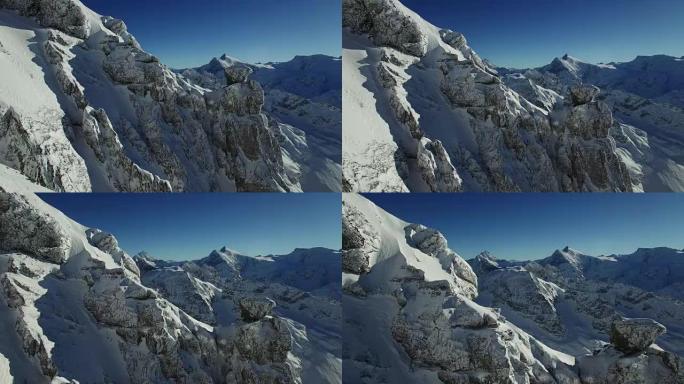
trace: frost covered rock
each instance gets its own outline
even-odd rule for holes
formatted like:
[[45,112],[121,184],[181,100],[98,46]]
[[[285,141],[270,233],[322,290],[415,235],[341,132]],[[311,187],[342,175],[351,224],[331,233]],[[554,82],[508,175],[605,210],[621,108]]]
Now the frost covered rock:
[[285,323],[282,319],[270,317],[265,319],[240,326],[237,330],[235,341],[235,346],[243,357],[253,360],[259,364],[265,364],[269,362],[283,362],[287,359],[287,354],[292,348],[292,338]]
[[[3,334],[2,356],[7,359],[14,379],[23,382],[102,382],[109,378],[117,382],[178,383],[301,383],[303,379],[332,384],[341,382],[340,341],[339,252],[324,249],[298,250],[290,255],[261,257],[240,256],[223,248],[205,260],[190,262],[169,262],[138,256],[142,271],[121,248],[113,235],[97,229],[85,229],[42,201],[32,191],[48,191],[32,184],[15,171],[0,164],[0,306],[0,324]],[[248,323],[240,321],[239,298],[251,298],[242,302],[255,318]],[[276,301],[291,318],[268,313]],[[74,358],[74,352],[96,350],[102,353],[80,353]]]
[[77,1],[70,0],[4,0],[0,2],[0,7],[3,7],[17,10],[23,15],[37,18],[41,24],[47,27],[52,27],[79,38],[85,38],[89,31],[89,26],[82,8]]
[[417,56],[423,56],[427,51],[427,38],[422,32],[416,21],[406,14],[400,3],[390,0],[343,0],[343,27],[347,27],[357,33],[368,33],[377,45],[386,45],[396,48],[405,53]]
[[572,101],[573,105],[577,106],[589,103],[593,101],[595,97],[599,94],[600,90],[598,87],[591,85],[575,85],[570,88],[570,94]]
[[[247,80],[253,67],[236,62],[220,71],[229,86],[225,90],[218,82],[207,89],[170,69],[142,49],[122,20],[99,16],[75,0],[43,1],[5,0],[0,6],[19,10],[22,15],[36,19],[27,23],[36,33],[38,43],[42,48],[34,61],[17,62],[16,67],[28,70],[14,75],[26,77],[37,95],[31,99],[38,105],[9,96],[0,98],[0,160],[44,186],[59,191],[118,191],[137,192],[186,191],[288,191],[340,189],[338,160],[314,152],[321,140],[304,136],[296,154],[289,152],[278,122],[279,115],[264,114],[264,93],[259,83]],[[291,124],[306,126],[316,117],[297,117]],[[21,46],[7,53],[16,60],[24,60]],[[325,115],[324,108],[309,106],[308,110]],[[38,73],[44,73],[52,79],[46,82]],[[322,132],[318,137],[330,137]],[[313,126],[328,124],[316,122]]]
[[[438,383],[565,383],[580,384],[577,375],[562,354],[547,347],[509,322],[495,309],[481,306],[471,300],[477,295],[477,279],[468,265],[462,266],[458,256],[448,248],[446,239],[438,232],[419,225],[402,222],[358,195],[344,195],[344,215],[351,214],[355,222],[362,222],[357,216],[362,216],[379,238],[380,251],[370,257],[370,272],[360,276],[345,292],[345,335],[346,339],[345,376],[352,382],[368,378],[377,382]],[[349,242],[359,245],[352,237]]]
[[38,259],[54,263],[64,263],[70,255],[71,240],[67,234],[52,217],[43,214],[35,208],[31,204],[26,198],[19,194],[8,192],[0,186],[0,250],[11,251],[18,251],[30,254]]
[[407,243],[419,249],[423,252],[438,259],[443,269],[454,275],[455,284],[460,287],[462,293],[470,298],[477,297],[477,278],[470,265],[457,254],[448,248],[446,238],[439,232],[421,225],[413,224],[405,228]]
[[679,384],[684,378],[684,364],[679,356],[660,350],[652,348],[639,354],[626,356],[620,351],[609,345],[597,351],[592,355],[579,358],[577,364],[582,384],[606,383]]
[[254,71],[249,67],[245,65],[234,65],[225,69],[226,82],[229,86],[233,84],[246,82],[250,74]]
[[650,346],[655,342],[657,337],[665,333],[666,329],[663,325],[651,319],[625,319],[613,323],[611,331],[611,343],[619,350],[627,354],[645,351]]
[[240,299],[239,303],[242,319],[247,322],[251,322],[258,321],[271,314],[272,309],[276,306],[276,303],[272,300],[268,298],[256,297],[246,297]]
[[[631,191],[633,187],[627,168],[608,132],[613,123],[611,110],[596,100],[594,88],[578,88],[576,93],[583,103],[564,102],[562,95],[571,93],[566,90],[552,90],[521,80],[526,92],[512,90],[498,72],[478,56],[460,33],[434,27],[395,0],[373,1],[350,1],[343,2],[343,12],[346,16],[345,47],[343,60],[348,60],[349,79],[360,84],[348,85],[349,124],[345,131],[356,148],[345,149],[344,173],[350,187],[358,192],[375,191],[430,191],[434,192],[475,191]],[[421,50],[407,49],[406,42],[418,43]],[[376,71],[365,71],[359,66],[361,62],[369,64]],[[389,26],[375,20],[382,16]],[[399,28],[405,31],[403,35],[391,28]],[[396,172],[397,180],[388,169]]]

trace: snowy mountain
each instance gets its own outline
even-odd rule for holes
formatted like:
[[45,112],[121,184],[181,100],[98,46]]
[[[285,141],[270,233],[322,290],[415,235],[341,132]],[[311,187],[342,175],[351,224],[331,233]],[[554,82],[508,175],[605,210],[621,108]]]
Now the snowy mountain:
[[[315,117],[334,120],[312,124],[306,119],[282,119],[265,105],[277,104],[279,97],[265,96],[261,85],[242,70],[224,70],[222,86],[207,88],[171,70],[145,51],[128,31],[123,21],[98,15],[77,0],[7,0],[0,3],[0,162],[18,170],[34,182],[58,191],[340,191],[340,164],[328,148],[318,148],[318,128],[335,131],[334,112],[323,103],[302,108]],[[291,107],[293,116],[299,111]]]
[[616,141],[618,154],[628,168],[634,189],[640,191],[684,191],[684,117],[684,59],[662,55],[650,56],[640,56],[631,62],[602,64],[597,65],[585,63],[567,55],[555,59],[548,65],[540,68],[525,70],[498,69],[505,83],[541,108],[551,110],[554,102],[553,98],[565,93],[571,87],[581,83],[594,85],[600,89],[597,98],[611,108],[614,119],[610,134]]
[[[669,100],[676,104],[681,74],[677,64],[637,66],[644,75],[635,79],[626,65],[624,72],[631,81],[611,80],[616,90],[602,92],[582,80],[558,88],[546,83],[530,82],[526,75],[507,70],[501,72],[479,57],[460,33],[434,26],[396,0],[343,0],[343,117],[343,184],[347,190],[361,192],[399,191],[567,191],[612,191],[679,190],[684,177],[681,172],[681,107],[656,105],[635,113],[635,108],[645,96]],[[567,61],[551,65],[545,73],[557,70],[564,71],[557,81],[562,83],[583,72],[583,66]],[[644,79],[651,81],[652,86],[643,88],[638,100],[627,96],[624,90],[632,91]],[[623,116],[629,116],[645,122],[641,127]]]
[[469,261],[478,275],[480,286],[479,304],[500,307],[503,315],[551,347],[577,354],[593,350],[597,344],[609,340],[613,322],[624,317],[652,317],[666,327],[668,332],[659,338],[659,345],[682,356],[684,351],[684,301],[681,293],[682,277],[684,270],[684,251],[666,248],[640,249],[633,254],[595,257],[586,255],[566,247],[541,260],[521,262],[498,260],[486,252]]
[[305,190],[319,190],[341,191],[341,129],[342,125],[341,100],[341,59],[323,55],[299,56],[288,62],[260,64],[244,63],[225,54],[201,67],[177,71],[183,76],[205,88],[214,90],[224,88],[227,83],[226,71],[236,67],[252,73],[248,76],[262,85],[265,93],[264,111],[283,126],[298,127],[283,131],[283,148],[290,157],[298,162],[301,174],[300,179]]
[[[651,294],[640,295],[639,290],[613,283],[593,286],[584,291],[567,289],[566,280],[574,279],[583,268],[585,257],[569,250],[560,251],[539,264],[539,268],[555,274],[556,280],[540,278],[517,263],[499,261],[485,253],[468,264],[448,246],[447,239],[436,230],[400,220],[359,195],[347,194],[343,196],[343,381],[358,383],[562,383],[585,384],[608,383],[681,383],[684,379],[684,361],[669,349],[681,354],[681,302]],[[581,348],[570,338],[552,338],[563,328],[594,343],[591,348]],[[607,324],[609,336],[592,326],[591,320]],[[656,319],[626,317],[643,314]],[[502,302],[491,299],[496,295]]]
[[248,257],[223,249],[213,252],[206,258],[189,262],[164,262],[142,254],[132,257],[120,249],[114,235],[78,224],[41,200],[35,193],[48,191],[36,186],[15,171],[0,164],[0,383],[341,383],[341,346],[340,253],[326,249],[300,249],[283,256]]

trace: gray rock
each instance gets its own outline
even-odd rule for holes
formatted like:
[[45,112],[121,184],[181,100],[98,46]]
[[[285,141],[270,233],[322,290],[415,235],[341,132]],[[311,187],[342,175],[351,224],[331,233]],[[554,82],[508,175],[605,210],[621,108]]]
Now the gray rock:
[[271,299],[263,297],[246,297],[239,300],[239,305],[242,319],[247,322],[253,322],[258,321],[271,314],[272,309],[276,306],[276,303]]
[[577,106],[590,103],[595,100],[593,99],[600,93],[600,89],[597,86],[580,84],[578,85],[571,86],[569,91],[573,105]]
[[626,319],[614,322],[611,329],[611,343],[619,350],[627,354],[641,352],[645,351],[649,346],[655,343],[657,337],[665,333],[666,329],[663,325],[651,319],[638,319]]
[[393,47],[405,53],[416,56],[424,56],[427,50],[427,37],[423,35],[417,23],[397,8],[397,4],[390,0],[343,0],[343,25],[358,33],[368,33],[377,45],[385,45]]
[[59,226],[55,219],[42,213],[36,209],[21,195],[7,192],[0,186],[0,248],[7,251],[17,251],[26,253],[44,261],[60,264],[65,262],[70,255],[71,239]]
[[226,84],[229,86],[233,84],[246,82],[253,71],[250,67],[246,65],[237,64],[224,69],[225,70]]

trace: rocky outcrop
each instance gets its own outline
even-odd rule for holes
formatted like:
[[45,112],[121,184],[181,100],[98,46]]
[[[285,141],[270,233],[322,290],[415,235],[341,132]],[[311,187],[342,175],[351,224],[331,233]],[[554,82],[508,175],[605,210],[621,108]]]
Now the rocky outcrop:
[[61,139],[55,130],[62,128],[23,117],[11,107],[4,112],[0,120],[0,162],[21,172],[34,182],[57,191],[90,192],[89,178],[85,163],[70,146],[66,138]]
[[271,314],[272,309],[276,306],[276,303],[271,299],[259,297],[247,297],[239,300],[239,305],[243,321],[248,322],[253,322],[258,321]]
[[370,269],[370,260],[378,250],[379,244],[379,239],[377,233],[375,233],[362,212],[357,211],[355,207],[343,204],[342,231],[342,271],[347,273],[360,274],[367,273]]
[[[303,376],[320,383],[340,382],[341,368],[339,361],[341,308],[332,284],[339,284],[339,271],[324,276],[323,271],[338,260],[339,254],[329,250],[300,250],[280,260],[275,256],[265,258],[241,257],[223,249],[210,260],[202,262],[166,262],[138,256],[141,268],[121,249],[114,235],[97,229],[86,229],[43,202],[31,192],[36,187],[15,172],[0,165],[0,307],[0,325],[4,341],[0,353],[16,369],[11,372],[16,380],[31,382],[100,382],[107,376],[118,382],[181,383],[301,383]],[[293,317],[283,317],[271,311],[277,301],[283,313]],[[298,265],[297,273],[292,273],[293,265]],[[305,277],[316,273],[317,279]],[[246,321],[239,319],[242,311]]]
[[54,28],[79,38],[86,38],[89,32],[89,27],[83,10],[79,4],[71,0],[1,0],[0,7],[18,10],[20,14],[30,17],[35,17],[44,27]]
[[657,337],[665,333],[666,329],[662,324],[650,319],[625,319],[613,323],[611,330],[611,343],[619,350],[627,354],[640,352],[644,351],[655,342]]
[[375,43],[380,46],[386,45],[415,56],[424,56],[427,51],[427,37],[423,35],[417,23],[406,15],[398,2],[387,0],[343,0],[343,16],[342,25],[359,34],[369,34]]
[[570,88],[570,92],[571,100],[574,106],[577,106],[590,103],[594,101],[595,97],[599,94],[600,90],[598,87],[590,85],[575,85]]
[[[44,86],[54,93],[58,103],[50,111],[64,116],[34,116],[30,113],[17,113],[10,103],[0,124],[0,161],[21,171],[37,183],[58,191],[88,191],[163,192],[172,191],[301,191],[304,187],[317,190],[339,189],[335,166],[314,155],[316,143],[305,137],[300,156],[284,151],[281,123],[263,113],[264,93],[259,83],[249,79],[253,67],[239,63],[222,69],[226,86],[202,88],[166,67],[154,56],[144,51],[122,21],[109,17],[100,17],[75,0],[44,1],[5,0],[0,6],[19,10],[22,15],[35,18],[41,28],[47,28],[47,34],[37,34],[42,50],[33,65],[40,65],[46,77]],[[320,183],[309,181],[312,177],[322,179]],[[99,31],[92,34],[90,27]]]
[[451,273],[454,277],[454,281],[461,293],[471,299],[477,296],[477,277],[468,263],[457,254],[448,248],[446,239],[440,232],[422,225],[412,224],[405,228],[406,238],[407,243],[417,248],[426,254],[438,259],[443,269]]
[[70,254],[71,240],[67,234],[52,217],[43,214],[35,208],[20,194],[7,192],[0,186],[0,250],[23,252],[33,255],[41,260],[57,264],[65,262]]
[[[389,174],[373,169],[379,162],[369,155],[386,156],[403,182],[381,187],[385,191],[398,191],[406,189],[413,191],[451,192],[464,190],[509,192],[522,191],[632,191],[633,185],[626,167],[609,132],[613,122],[611,110],[597,99],[596,89],[582,85],[556,92],[527,83],[530,98],[542,92],[543,109],[506,85],[496,70],[478,56],[460,33],[431,26],[396,0],[371,1],[349,0],[343,2],[343,22],[357,53],[359,43],[351,35],[368,35],[373,43],[364,49],[373,71],[360,70],[359,76],[370,78],[363,86],[373,92],[378,105],[361,112],[378,115],[389,127],[391,145],[397,149],[380,153],[381,146],[372,142],[357,144],[368,146],[368,173]],[[351,157],[345,160],[345,176],[352,188],[360,192],[368,191],[365,170],[359,170],[361,161]],[[384,127],[378,127],[378,135],[384,135]],[[568,94],[565,101],[561,94]]]
[[681,383],[684,379],[684,362],[679,356],[662,350],[652,344],[658,335],[665,333],[665,327],[650,319],[625,319],[614,324],[614,329],[610,344],[596,350],[593,354],[579,358],[577,362],[578,369],[582,383],[621,383],[668,384]]

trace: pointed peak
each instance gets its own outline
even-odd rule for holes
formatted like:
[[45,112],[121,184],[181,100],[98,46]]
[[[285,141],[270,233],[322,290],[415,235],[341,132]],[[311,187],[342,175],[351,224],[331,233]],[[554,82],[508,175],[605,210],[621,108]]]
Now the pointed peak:
[[497,259],[496,257],[492,255],[489,251],[485,250],[481,252],[476,256],[476,259],[480,259],[492,261],[496,261]]
[[229,248],[226,246],[224,246],[220,248],[219,252],[222,253],[232,255],[238,255],[241,253],[237,251]]

